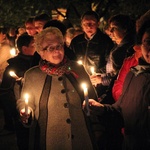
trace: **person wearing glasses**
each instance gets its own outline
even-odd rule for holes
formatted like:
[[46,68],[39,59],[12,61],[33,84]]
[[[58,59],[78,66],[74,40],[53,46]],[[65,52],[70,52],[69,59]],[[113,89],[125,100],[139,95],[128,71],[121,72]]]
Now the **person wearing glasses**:
[[[31,140],[30,139],[29,149],[54,149],[52,150],[61,149],[75,149],[73,150],[79,149],[94,150],[98,148],[95,142],[95,137],[96,127],[98,123],[96,124],[97,119],[91,115],[87,116],[85,112],[82,108],[82,103],[84,99],[84,95],[83,90],[81,87],[82,81],[87,83],[89,92],[88,96],[91,98],[96,98],[97,100],[97,95],[92,85],[89,77],[83,67],[76,62],[68,59],[64,54],[64,38],[61,32],[58,28],[54,27],[48,27],[35,36],[35,45],[36,49],[42,58],[38,66],[36,66],[28,70],[25,74],[23,87],[21,93],[21,98],[17,102],[17,108],[20,114],[22,122],[26,127],[30,127],[33,136],[34,137],[30,136]],[[28,93],[28,103],[25,104],[25,97],[24,96]]]

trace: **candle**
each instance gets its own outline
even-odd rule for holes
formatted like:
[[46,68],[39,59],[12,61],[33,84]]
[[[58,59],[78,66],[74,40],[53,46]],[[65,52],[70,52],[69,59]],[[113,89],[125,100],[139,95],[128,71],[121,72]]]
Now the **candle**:
[[28,96],[29,98],[28,94],[25,94],[25,114],[28,114]]
[[20,78],[14,73],[16,72],[13,71],[11,71],[9,72],[10,76],[11,76],[16,79]]
[[92,75],[96,75],[94,67],[91,67],[91,71]]
[[88,89],[85,83],[83,83],[82,86],[84,93],[85,103],[87,114],[87,116],[90,116],[89,103],[88,90]]

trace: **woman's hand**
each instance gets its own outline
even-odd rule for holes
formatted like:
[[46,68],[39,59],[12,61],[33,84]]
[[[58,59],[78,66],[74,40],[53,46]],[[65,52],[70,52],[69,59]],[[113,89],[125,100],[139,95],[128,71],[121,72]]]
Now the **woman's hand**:
[[[93,99],[89,99],[88,103],[90,111],[91,114],[96,115],[102,115],[104,111],[104,105],[100,103]],[[85,111],[86,107],[86,103],[84,99],[83,104],[83,108]]]
[[[89,99],[89,106],[104,107],[104,105],[100,103],[93,99]],[[85,99],[83,102],[83,107],[85,107]]]
[[25,109],[22,109],[20,112],[20,118],[22,122],[22,123],[27,124],[28,124],[29,120],[29,119],[31,116],[31,111],[28,107],[28,114],[25,113]]

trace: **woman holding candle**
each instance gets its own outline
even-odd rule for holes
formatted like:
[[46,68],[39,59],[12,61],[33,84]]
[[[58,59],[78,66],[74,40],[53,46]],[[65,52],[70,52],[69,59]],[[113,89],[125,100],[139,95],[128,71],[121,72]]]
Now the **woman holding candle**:
[[102,115],[107,115],[114,114],[112,115],[120,114],[122,117],[124,121],[124,137],[123,150],[149,150],[150,146],[150,24],[147,20],[138,32],[138,41],[140,44],[141,49],[142,53],[142,57],[140,58],[139,59],[139,64],[136,66],[131,68],[125,79],[122,93],[117,102],[112,105],[112,106],[104,104],[104,105],[94,101],[90,99],[89,102],[92,112],[90,113],[95,113],[99,116],[102,117]]
[[[35,126],[35,130],[31,130],[36,132],[32,133],[33,136],[31,138],[30,148],[33,149],[33,145],[35,150],[42,149],[84,149],[88,150],[97,149],[95,142],[94,133],[98,128],[94,129],[94,125],[98,126],[98,123],[93,116],[87,116],[82,109],[82,103],[84,99],[84,95],[83,90],[80,84],[85,81],[87,85],[89,98],[98,98],[88,76],[82,65],[80,65],[76,62],[70,61],[64,54],[64,39],[62,34],[58,28],[52,27],[48,27],[35,36],[35,43],[36,49],[40,55],[42,59],[39,65],[33,68],[26,72],[24,82],[23,88],[21,94],[21,98],[17,102],[17,107],[20,113],[22,121],[25,126],[31,126],[31,128]],[[25,101],[24,94],[28,93],[28,112],[32,112],[26,115],[25,110]],[[26,123],[26,121],[32,114],[32,123]]]

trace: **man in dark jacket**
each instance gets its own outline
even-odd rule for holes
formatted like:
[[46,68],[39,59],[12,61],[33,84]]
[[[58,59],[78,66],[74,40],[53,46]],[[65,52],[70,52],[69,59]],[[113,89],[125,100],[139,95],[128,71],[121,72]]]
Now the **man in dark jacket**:
[[[92,75],[91,68],[92,67],[94,67],[94,72],[97,73],[104,73],[107,60],[108,57],[110,53],[110,50],[113,48],[114,44],[110,38],[107,35],[100,31],[99,26],[99,17],[97,13],[93,11],[88,11],[84,13],[81,18],[81,25],[84,32],[84,33],[79,35],[72,39],[70,47],[73,50],[76,55],[78,61],[82,61],[82,63],[89,75]],[[101,135],[97,135],[97,139],[99,144],[99,149],[104,149],[105,141],[106,138],[104,136],[105,128],[102,120],[101,123],[98,125],[102,128],[100,129]],[[106,87],[101,84],[99,86],[95,87],[98,93],[98,96],[102,95],[103,93],[106,89]]]
[[[100,31],[99,26],[99,17],[97,13],[93,11],[88,11],[84,13],[81,18],[81,25],[84,32],[84,33],[77,36],[72,40],[70,47],[73,50],[77,57],[77,60],[80,60],[89,74],[91,75],[91,67],[94,67],[96,73],[104,73],[105,71],[105,67],[110,51],[113,47],[114,45],[112,41],[107,35]],[[99,92],[99,96],[103,88],[98,88],[100,93]]]

